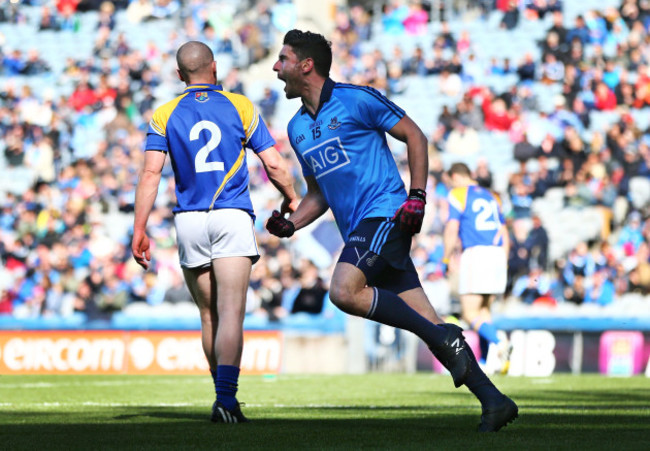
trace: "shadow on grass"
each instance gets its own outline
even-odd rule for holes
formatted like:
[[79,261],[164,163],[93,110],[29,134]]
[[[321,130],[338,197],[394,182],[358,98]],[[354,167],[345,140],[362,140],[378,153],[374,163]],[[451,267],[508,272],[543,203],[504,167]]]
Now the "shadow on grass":
[[0,420],[0,448],[9,450],[24,449],[233,449],[448,449],[482,449],[505,446],[532,449],[565,449],[579,447],[587,449],[638,449],[645,436],[650,413],[642,414],[635,411],[623,415],[604,412],[588,415],[578,412],[546,413],[547,405],[540,410],[522,405],[520,418],[497,434],[477,434],[476,429],[480,415],[480,408],[419,406],[397,407],[353,406],[347,407],[279,408],[248,407],[245,412],[254,422],[241,425],[212,424],[209,420],[209,410],[184,407],[151,407],[113,408],[90,412],[47,412],[15,411],[5,420]]

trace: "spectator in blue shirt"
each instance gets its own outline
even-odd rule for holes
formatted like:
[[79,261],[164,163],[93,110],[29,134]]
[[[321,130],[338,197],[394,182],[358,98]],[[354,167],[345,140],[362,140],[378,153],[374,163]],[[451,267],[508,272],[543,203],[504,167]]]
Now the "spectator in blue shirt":
[[586,288],[585,293],[584,303],[594,303],[603,306],[611,304],[614,300],[615,290],[614,285],[608,277],[608,273],[607,269],[602,269],[593,274],[592,280],[592,285]]
[[22,51],[15,49],[4,57],[2,63],[6,75],[13,76],[20,75],[23,71],[25,67],[25,62],[22,55]]
[[572,43],[575,38],[579,40],[583,47],[588,44],[589,40],[589,30],[586,25],[584,17],[582,15],[578,15],[575,19],[575,24],[574,28],[570,29],[566,35],[566,39],[568,43]]

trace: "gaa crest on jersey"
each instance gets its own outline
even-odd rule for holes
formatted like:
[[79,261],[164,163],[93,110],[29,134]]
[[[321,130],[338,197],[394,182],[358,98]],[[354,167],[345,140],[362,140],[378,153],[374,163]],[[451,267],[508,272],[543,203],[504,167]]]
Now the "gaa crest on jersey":
[[302,156],[306,163],[311,169],[317,179],[338,169],[350,163],[350,159],[346,151],[341,142],[339,137],[335,137],[305,151]]
[[332,118],[331,117],[330,123],[327,127],[331,130],[335,130],[341,126],[342,124],[342,123],[338,121],[337,117],[336,116]]
[[209,99],[208,94],[207,92],[203,91],[199,92],[195,92],[195,100],[201,103],[205,102]]

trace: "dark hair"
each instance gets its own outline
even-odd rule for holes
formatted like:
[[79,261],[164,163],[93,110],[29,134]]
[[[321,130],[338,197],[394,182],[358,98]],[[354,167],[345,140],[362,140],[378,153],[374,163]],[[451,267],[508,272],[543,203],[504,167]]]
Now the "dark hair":
[[457,163],[453,163],[448,172],[449,176],[452,176],[453,174],[457,174],[469,177],[471,177],[471,172],[468,166],[464,163],[459,162]]
[[308,31],[304,32],[300,30],[294,29],[286,33],[283,44],[291,47],[293,51],[300,59],[311,58],[314,62],[314,66],[317,73],[324,77],[328,77],[332,62],[332,57],[331,42],[326,40],[324,36],[317,33],[313,33]]

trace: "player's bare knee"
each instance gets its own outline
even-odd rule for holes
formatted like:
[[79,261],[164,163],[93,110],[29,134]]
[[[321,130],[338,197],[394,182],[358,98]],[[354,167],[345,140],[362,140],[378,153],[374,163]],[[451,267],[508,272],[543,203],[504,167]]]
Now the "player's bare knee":
[[346,313],[350,313],[354,311],[355,301],[355,293],[347,287],[343,286],[331,286],[329,295],[331,300],[334,305]]

